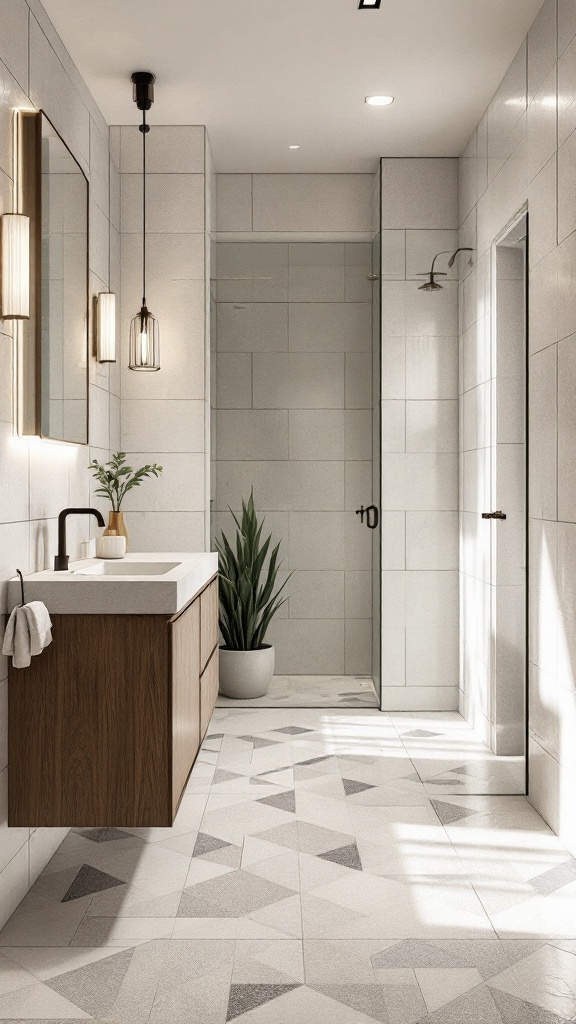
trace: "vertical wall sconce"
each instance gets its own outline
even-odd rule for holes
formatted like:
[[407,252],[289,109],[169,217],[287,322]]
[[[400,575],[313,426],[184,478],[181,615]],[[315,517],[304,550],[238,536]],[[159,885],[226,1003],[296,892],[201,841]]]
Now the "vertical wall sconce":
[[19,320],[28,319],[30,314],[30,222],[28,217],[21,214],[4,214],[1,218],[1,296],[0,319],[5,320]]
[[146,136],[150,129],[146,121],[146,111],[150,109],[154,100],[154,88],[155,76],[149,72],[134,72],[131,77],[133,85],[133,98],[142,114],[142,122],[139,129],[142,134],[142,192],[143,196],[142,213],[142,228],[143,250],[142,260],[143,290],[142,304],[139,313],[132,319],[130,327],[129,368],[138,371],[156,371],[160,369],[159,341],[159,325],[157,320],[148,310],[146,300]]
[[116,362],[116,294],[109,292],[100,292],[97,299],[97,358],[99,363],[109,363]]

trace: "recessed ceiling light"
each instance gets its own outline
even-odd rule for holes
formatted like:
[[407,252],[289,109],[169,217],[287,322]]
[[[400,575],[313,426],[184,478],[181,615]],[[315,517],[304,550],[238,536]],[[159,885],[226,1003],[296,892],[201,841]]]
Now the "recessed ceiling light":
[[300,145],[290,145],[289,148],[291,150],[296,150],[300,149]]
[[368,96],[365,100],[366,104],[373,106],[388,106],[394,102],[394,97],[389,95],[376,95],[374,96]]
[[359,5],[358,9],[379,9],[381,4],[381,0],[359,0]]

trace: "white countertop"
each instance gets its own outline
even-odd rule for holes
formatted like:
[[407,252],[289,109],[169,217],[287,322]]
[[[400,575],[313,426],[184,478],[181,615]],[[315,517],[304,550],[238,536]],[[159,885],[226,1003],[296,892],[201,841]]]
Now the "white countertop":
[[[130,552],[122,559],[86,559],[71,563],[67,572],[45,570],[24,577],[25,601],[43,600],[51,614],[175,614],[199,593],[218,571],[218,557],[216,553]],[[82,570],[102,562],[108,565],[151,562],[179,563],[163,575],[81,575]],[[19,578],[9,580],[8,595],[8,607],[10,611],[21,600]]]

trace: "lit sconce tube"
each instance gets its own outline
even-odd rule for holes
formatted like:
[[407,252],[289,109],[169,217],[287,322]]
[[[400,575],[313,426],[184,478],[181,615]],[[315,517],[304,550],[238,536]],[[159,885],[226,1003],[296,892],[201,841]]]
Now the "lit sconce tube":
[[28,319],[30,315],[30,221],[28,217],[21,214],[4,214],[1,218],[1,301],[0,319],[5,320],[15,320]]
[[116,294],[109,292],[102,292],[97,295],[97,358],[99,363],[107,363],[116,362]]

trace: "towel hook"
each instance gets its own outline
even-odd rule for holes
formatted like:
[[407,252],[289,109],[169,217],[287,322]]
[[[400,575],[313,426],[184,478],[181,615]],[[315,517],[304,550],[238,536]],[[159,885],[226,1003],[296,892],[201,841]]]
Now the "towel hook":
[[18,568],[16,571],[18,576],[20,580],[21,590],[21,607],[25,606],[24,582],[22,573]]

